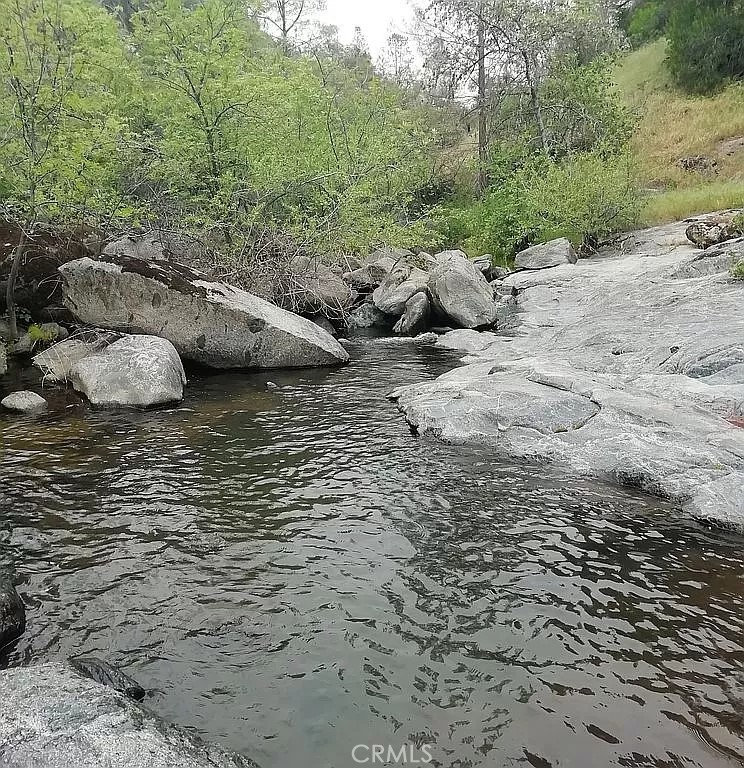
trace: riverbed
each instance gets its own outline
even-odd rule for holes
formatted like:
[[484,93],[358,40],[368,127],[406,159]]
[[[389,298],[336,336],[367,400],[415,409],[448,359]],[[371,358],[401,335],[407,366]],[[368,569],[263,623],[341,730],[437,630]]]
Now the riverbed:
[[[741,536],[705,528],[663,501],[571,475],[560,467],[495,459],[487,447],[458,448],[413,435],[386,396],[393,388],[430,379],[455,365],[453,354],[416,342],[360,338],[348,343],[352,364],[332,370],[209,375],[192,371],[185,401],[176,407],[154,411],[93,411],[72,394],[58,394],[43,417],[0,416],[3,456],[0,466],[0,557],[15,564],[29,613],[28,631],[2,663],[13,665],[90,653],[116,664],[150,690],[146,704],[160,715],[254,759],[263,768],[350,768],[355,745],[409,745],[409,757],[427,745],[436,765],[458,767],[735,766],[744,761],[744,565]],[[4,387],[36,381],[9,377]]]

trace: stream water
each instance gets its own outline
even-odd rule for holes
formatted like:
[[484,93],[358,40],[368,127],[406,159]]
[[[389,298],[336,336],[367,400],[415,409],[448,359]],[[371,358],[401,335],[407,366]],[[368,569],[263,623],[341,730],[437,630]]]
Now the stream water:
[[350,345],[353,363],[337,370],[192,376],[184,403],[155,412],[92,411],[71,394],[58,394],[47,416],[1,416],[0,557],[15,564],[29,611],[28,632],[2,661],[11,665],[92,653],[116,664],[150,690],[147,707],[253,759],[264,768],[348,768],[373,764],[371,745],[406,746],[406,764],[459,767],[601,768],[605,766],[714,767],[744,763],[744,565],[741,537],[705,529],[661,501],[567,475],[558,467],[519,465],[496,459],[485,449],[464,449],[414,437],[384,395],[400,384],[425,380],[454,365],[452,356],[424,345],[361,338]]

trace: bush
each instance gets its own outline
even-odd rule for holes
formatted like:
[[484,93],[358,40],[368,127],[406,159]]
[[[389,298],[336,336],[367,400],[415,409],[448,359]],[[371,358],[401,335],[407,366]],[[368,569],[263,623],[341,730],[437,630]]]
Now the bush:
[[734,279],[740,280],[744,280],[744,261],[740,261],[731,268],[731,274]]
[[669,67],[678,84],[692,92],[705,93],[716,90],[732,80],[744,77],[744,0],[676,0],[667,27],[667,35],[670,41],[669,54]]
[[532,235],[534,240],[541,242],[565,236],[577,246],[586,241],[600,238],[636,225],[640,212],[641,202],[636,186],[633,165],[628,156],[605,156],[601,151],[572,157],[561,163],[542,160],[527,167],[518,173],[514,181],[518,197],[521,201],[523,228]]
[[628,156],[614,156],[596,152],[569,157],[561,162],[540,157],[514,170],[506,177],[497,181],[483,199],[468,206],[451,206],[438,208],[436,223],[447,247],[462,247],[471,255],[491,253],[502,263],[513,257],[517,251],[530,244],[565,236],[577,246],[637,225],[642,202],[634,182],[634,169]]

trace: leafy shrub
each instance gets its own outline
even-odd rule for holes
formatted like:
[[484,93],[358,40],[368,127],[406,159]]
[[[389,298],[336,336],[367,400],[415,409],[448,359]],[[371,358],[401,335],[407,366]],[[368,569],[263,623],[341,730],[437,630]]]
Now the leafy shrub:
[[627,156],[609,156],[600,152],[572,156],[560,162],[540,157],[522,166],[500,181],[480,200],[467,207],[439,208],[437,222],[447,247],[463,247],[470,254],[493,253],[501,262],[513,257],[516,251],[532,243],[566,237],[577,246],[636,225],[641,210],[641,199],[636,188],[633,164]]
[[670,41],[669,54],[669,64],[671,72],[680,85],[693,92],[706,93],[718,89],[731,80],[744,77],[744,0],[676,0],[667,27],[667,35]]
[[532,233],[535,240],[541,242],[565,236],[577,246],[589,239],[599,238],[632,227],[637,223],[640,210],[640,199],[635,183],[635,176],[632,162],[627,156],[605,157],[601,151],[572,157],[561,163],[541,160],[523,169],[515,179],[518,197],[523,207],[522,218],[526,231]]
[[735,279],[740,280],[744,280],[744,260],[740,261],[731,268],[731,276]]

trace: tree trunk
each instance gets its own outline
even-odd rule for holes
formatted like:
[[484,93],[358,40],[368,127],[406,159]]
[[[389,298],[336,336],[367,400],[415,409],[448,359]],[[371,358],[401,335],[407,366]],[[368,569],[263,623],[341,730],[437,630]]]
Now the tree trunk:
[[24,225],[21,229],[20,239],[14,250],[12,262],[6,290],[6,305],[8,317],[9,331],[9,337],[8,341],[13,342],[17,340],[18,336],[17,321],[15,299],[15,289],[18,275],[22,259],[26,249],[27,241],[26,226]]
[[486,190],[488,183],[487,165],[488,161],[487,109],[486,76],[486,40],[485,19],[482,17],[482,4],[478,20],[477,45],[478,67],[478,176],[477,192],[480,197]]
[[529,54],[523,50],[522,55],[525,66],[525,73],[530,95],[530,100],[542,148],[546,155],[550,156],[550,147],[542,112],[542,107],[540,98],[536,83],[535,83],[530,63]]

